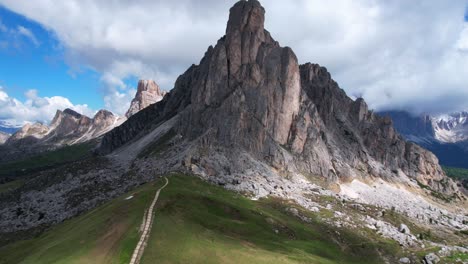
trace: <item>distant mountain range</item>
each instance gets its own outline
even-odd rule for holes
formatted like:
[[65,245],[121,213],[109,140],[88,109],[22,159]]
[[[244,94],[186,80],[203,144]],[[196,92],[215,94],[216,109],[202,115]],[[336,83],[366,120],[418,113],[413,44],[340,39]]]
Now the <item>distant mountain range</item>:
[[6,134],[12,134],[16,132],[21,128],[20,126],[16,126],[8,123],[4,121],[0,121],[0,132],[2,132]]
[[114,128],[120,125],[134,114],[150,105],[160,101],[165,94],[153,80],[141,80],[138,84],[137,94],[133,100],[127,114],[123,117],[115,115],[109,111],[105,110],[98,111],[93,118],[78,113],[72,109],[58,110],[50,125],[39,123],[29,123],[20,128],[15,128],[3,122],[0,125],[4,124],[1,131],[5,131],[0,134],[0,155],[0,161],[7,161],[14,160],[45,151],[59,148],[63,146],[72,145],[86,142],[100,137]]
[[416,116],[404,111],[386,111],[378,114],[392,118],[394,125],[398,132],[404,136],[408,140],[416,143],[432,151],[439,159],[442,165],[455,167],[468,168],[468,112],[465,111],[446,115],[433,116],[424,114]]

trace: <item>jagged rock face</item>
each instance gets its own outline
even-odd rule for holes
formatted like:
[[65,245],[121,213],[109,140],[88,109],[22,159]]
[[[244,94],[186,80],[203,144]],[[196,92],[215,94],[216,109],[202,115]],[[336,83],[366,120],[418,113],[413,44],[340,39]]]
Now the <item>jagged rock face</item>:
[[449,115],[443,116],[437,118],[433,118],[433,124],[435,131],[435,135],[436,139],[442,142],[447,143],[455,143],[459,142],[468,141],[468,112],[461,112],[455,113]]
[[[66,109],[63,111],[58,110],[49,127],[39,123],[26,125],[20,130],[9,138],[0,151],[0,161],[8,161],[22,158],[45,151],[51,150],[68,145],[72,145],[89,141],[100,137],[122,123],[126,119],[116,116],[107,110],[100,110],[92,119],[84,115],[82,115],[70,109]],[[2,153],[7,153],[10,155],[2,155]]]
[[446,166],[468,168],[467,160],[468,158],[468,147],[467,149],[468,140],[462,140],[468,137],[468,127],[466,124],[466,113],[462,112],[454,114],[436,117],[425,115],[415,116],[407,112],[401,111],[389,111],[379,113],[382,115],[391,117],[394,123],[396,130],[404,136],[409,141],[414,142],[433,152],[438,158],[441,164]]
[[290,48],[282,48],[264,28],[265,11],[257,0],[238,1],[231,9],[226,35],[220,39],[215,47],[210,47],[198,66],[193,66],[178,79],[174,88],[163,101],[134,115],[123,125],[105,136],[102,142],[101,151],[107,153],[139,137],[161,122],[175,115],[179,114],[179,123],[175,128],[187,141],[198,142],[200,148],[218,146],[247,150],[253,157],[269,164],[280,172],[298,172],[303,174],[326,177],[331,180],[345,180],[350,178],[381,177],[388,179],[414,178],[439,190],[450,192],[456,188],[451,184],[438,184],[446,178],[433,154],[414,144],[405,142],[393,127],[391,119],[378,116],[369,111],[363,99],[352,101],[331,77],[326,69],[315,64],[298,65],[297,58]]
[[189,122],[181,127],[182,132],[193,139],[208,131],[212,131],[219,143],[230,144],[240,144],[244,147],[256,152],[268,153],[271,141],[286,144],[288,139],[289,131],[295,115],[299,112],[300,78],[298,60],[290,48],[281,48],[264,28],[264,17],[265,11],[257,1],[240,1],[231,10],[226,36],[222,38],[214,48],[210,47],[200,66],[200,77],[192,88],[191,107],[187,113]]
[[126,114],[127,119],[128,118],[150,105],[155,103],[161,101],[166,93],[166,92],[162,91],[155,81],[151,80],[140,80],[138,84],[137,92],[135,97],[132,101],[129,109]]
[[407,112],[401,111],[388,111],[379,113],[379,114],[383,116],[387,116],[391,117],[394,123],[395,128],[397,128],[398,132],[403,135],[408,139],[417,143],[431,142],[435,140],[435,131],[433,125],[432,117],[428,115],[413,116]]
[[50,126],[51,127],[51,131],[45,139],[45,141],[54,142],[58,142],[73,138],[85,133],[88,130],[92,123],[92,119],[86,116],[80,114],[70,109],[67,109],[63,111],[58,110]]
[[109,131],[109,128],[113,128],[117,118],[113,113],[106,110],[100,110],[94,117],[92,121],[92,127],[96,130],[95,135],[100,134],[101,134],[105,131]]
[[[299,120],[299,126],[303,132],[299,134],[305,144],[298,147],[298,143],[294,141],[289,145],[296,146],[292,150],[301,154],[307,166],[322,168],[320,174],[325,176],[328,167],[330,178],[337,177],[342,179],[350,177],[375,176],[383,177],[387,179],[398,178],[402,174],[426,183],[443,180],[445,176],[439,165],[436,157],[431,153],[412,143],[407,143],[394,129],[390,118],[378,116],[369,111],[363,99],[351,100],[332,78],[325,68],[312,64],[301,65],[301,76],[302,88],[307,96],[305,105],[310,105],[308,113],[301,113]],[[307,123],[309,127],[304,127],[303,120],[313,120]],[[314,169],[308,168],[309,172],[318,173]],[[294,130],[291,138],[296,139]]]
[[26,145],[37,142],[38,141],[46,136],[49,131],[49,129],[46,125],[39,123],[29,124],[29,123],[25,125],[18,131],[9,138],[5,144],[6,146],[15,145]]
[[8,139],[11,135],[0,131],[0,145],[4,144]]
[[398,131],[410,140],[419,143],[430,143],[436,141],[443,143],[456,143],[468,140],[468,112],[463,112],[453,113],[448,115],[434,116],[423,114],[416,116],[404,111],[389,111],[380,113],[383,115],[390,116],[393,120]]

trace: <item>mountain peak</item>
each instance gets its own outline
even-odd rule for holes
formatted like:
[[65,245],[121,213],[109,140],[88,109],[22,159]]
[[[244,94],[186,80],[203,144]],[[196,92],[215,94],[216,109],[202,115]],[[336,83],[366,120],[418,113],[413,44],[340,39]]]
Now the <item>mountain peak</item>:
[[75,111],[71,109],[68,108],[64,110],[63,113],[69,115],[70,115],[78,119],[82,117],[82,115]]
[[[193,66],[180,76],[169,96],[159,104],[137,114],[120,127],[105,135],[101,145],[100,153],[108,153],[124,145],[159,123],[174,121],[173,129],[186,140],[191,142],[192,153],[180,155],[196,155],[196,160],[204,163],[184,164],[189,171],[193,168],[231,168],[245,175],[244,171],[233,164],[245,162],[230,156],[233,151],[238,151],[272,167],[277,171],[322,176],[332,181],[348,181],[352,178],[380,177],[384,179],[401,178],[400,174],[428,185],[440,191],[449,193],[455,190],[453,185],[438,185],[439,181],[446,180],[445,175],[433,154],[413,144],[407,143],[395,131],[390,118],[383,118],[373,114],[363,99],[353,100],[339,87],[325,67],[315,64],[299,65],[297,57],[290,48],[280,46],[264,28],[265,11],[258,1],[238,1],[231,9],[225,36],[220,39],[214,47],[210,47],[198,65]],[[212,147],[214,155],[199,152],[199,150]],[[227,163],[217,163],[223,155]],[[212,174],[221,177],[222,170]]]
[[265,10],[258,1],[254,0],[247,1],[240,1],[235,4],[230,10],[230,14],[229,19],[227,26],[226,35],[229,35],[237,30],[243,31],[256,32],[264,30]]
[[126,114],[127,119],[131,116],[150,105],[160,101],[166,93],[162,91],[156,82],[152,80],[139,80],[138,85],[137,92],[135,97],[132,101],[129,109]]
[[[264,43],[272,44],[275,43],[268,32],[264,29],[265,15],[265,10],[258,1],[249,0],[251,1],[238,1],[231,9],[226,31],[225,43],[226,47],[229,70],[229,72],[235,74],[241,69],[241,65],[255,63],[261,46]],[[277,43],[275,46],[279,46]]]
[[114,117],[114,114],[111,112],[107,110],[103,109],[102,109],[98,111],[93,118],[94,119],[100,119],[110,117]]

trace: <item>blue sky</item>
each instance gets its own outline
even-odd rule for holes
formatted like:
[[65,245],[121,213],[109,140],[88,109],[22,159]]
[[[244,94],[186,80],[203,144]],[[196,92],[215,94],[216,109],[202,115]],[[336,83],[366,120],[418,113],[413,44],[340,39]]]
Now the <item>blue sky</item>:
[[[124,114],[134,94],[138,79],[154,79],[164,90],[170,90],[178,75],[182,73],[193,63],[198,63],[209,45],[213,45],[224,33],[229,9],[236,0],[216,1],[181,0],[174,2],[163,0],[144,0],[86,1],[76,0],[58,1],[38,0],[32,1],[0,0],[0,120],[19,124],[37,121],[49,122],[58,108],[71,107],[90,116],[97,110],[105,108],[119,114]],[[348,95],[362,95],[372,108],[378,110],[398,109],[416,112],[440,113],[468,109],[468,12],[466,0],[365,1],[331,0],[325,3],[321,0],[297,0],[284,5],[275,0],[261,0],[267,11],[266,27],[282,45],[292,47],[298,56],[300,63],[311,62],[325,65]]]
[[[103,107],[102,97],[99,94],[99,74],[91,70],[83,70],[78,73],[72,73],[68,65],[64,64],[63,49],[52,33],[46,30],[38,24],[12,12],[0,6],[0,18],[4,26],[10,29],[16,30],[19,25],[30,30],[34,35],[38,43],[35,43],[30,39],[24,36],[13,36],[5,34],[0,35],[0,41],[5,41],[9,43],[9,47],[0,48],[0,53],[2,58],[0,64],[0,84],[9,95],[21,100],[25,100],[25,92],[31,89],[37,89],[42,97],[63,96],[71,99],[74,104],[87,104],[94,109],[98,109]],[[14,45],[18,47],[11,47]]]

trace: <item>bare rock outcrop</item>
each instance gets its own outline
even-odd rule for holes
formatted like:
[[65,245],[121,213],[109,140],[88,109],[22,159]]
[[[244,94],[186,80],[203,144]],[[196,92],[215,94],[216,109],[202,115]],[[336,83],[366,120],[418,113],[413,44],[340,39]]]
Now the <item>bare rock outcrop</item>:
[[0,131],[0,145],[4,144],[8,139],[11,135]]
[[289,48],[280,46],[264,28],[265,10],[257,0],[238,1],[231,9],[225,37],[220,38],[214,47],[209,47],[199,65],[193,66],[178,79],[173,90],[160,102],[132,116],[127,122],[104,137],[100,149],[102,153],[108,153],[142,136],[160,123],[175,115],[179,115],[179,123],[174,129],[187,141],[198,143],[200,148],[217,146],[244,149],[257,159],[270,165],[280,173],[297,172],[305,175],[322,176],[332,181],[346,181],[353,178],[383,178],[390,181],[414,179],[439,191],[450,193],[456,192],[456,185],[446,177],[433,154],[415,144],[406,142],[394,129],[390,118],[381,117],[371,112],[363,99],[351,100],[332,78],[327,69],[316,64],[299,65],[295,53]]
[[32,124],[28,123],[27,124],[23,126],[20,130],[15,133],[7,140],[5,144],[6,146],[19,145],[27,145],[33,143],[35,143],[46,136],[49,131],[49,127],[41,123],[36,123]]
[[145,108],[152,104],[156,103],[162,100],[166,92],[162,91],[155,81],[151,80],[140,80],[138,83],[137,92],[135,97],[132,101],[130,107],[127,112],[125,116],[128,118]]
[[86,142],[100,137],[122,123],[126,119],[116,116],[109,111],[103,110],[98,111],[94,117],[90,118],[75,111],[70,109],[65,109],[64,111],[58,110],[49,126],[39,123],[31,124],[27,124],[9,138],[0,149],[0,153],[8,153],[8,155],[1,155],[0,161],[6,161],[19,159],[46,151],[53,150],[64,146],[77,144]]

